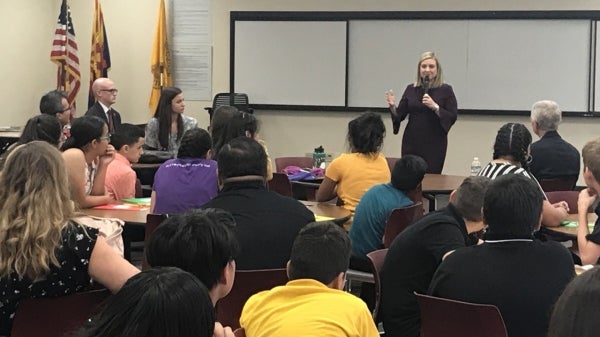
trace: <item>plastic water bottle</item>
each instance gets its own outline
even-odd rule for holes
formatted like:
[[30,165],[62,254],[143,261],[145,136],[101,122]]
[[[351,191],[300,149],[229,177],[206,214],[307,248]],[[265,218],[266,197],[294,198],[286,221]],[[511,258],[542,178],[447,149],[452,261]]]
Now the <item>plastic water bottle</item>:
[[478,174],[481,170],[481,164],[478,158],[479,157],[474,157],[474,158],[471,164],[470,173],[471,176],[477,176]]

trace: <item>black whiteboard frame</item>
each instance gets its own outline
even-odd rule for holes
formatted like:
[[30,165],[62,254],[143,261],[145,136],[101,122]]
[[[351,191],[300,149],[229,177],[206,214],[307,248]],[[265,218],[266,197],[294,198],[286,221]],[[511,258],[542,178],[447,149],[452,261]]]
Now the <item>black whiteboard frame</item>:
[[[594,111],[596,67],[596,21],[600,21],[600,10],[571,10],[569,11],[370,11],[366,12],[350,11],[234,11],[230,12],[230,92],[234,92],[235,82],[235,25],[237,21],[345,21],[347,26],[353,20],[479,20],[585,20],[591,22],[591,40],[588,73],[588,80],[591,85],[588,102],[588,111],[563,111],[563,117],[600,117],[600,111]],[[348,107],[348,66],[349,48],[346,49],[345,106],[293,105],[251,104],[254,109],[261,110],[306,111],[337,111],[358,112],[366,110],[384,112],[389,112],[388,108],[374,107]],[[463,115],[522,116],[529,116],[531,111],[525,110],[459,109],[459,114]],[[346,34],[346,45],[349,45],[349,34]]]

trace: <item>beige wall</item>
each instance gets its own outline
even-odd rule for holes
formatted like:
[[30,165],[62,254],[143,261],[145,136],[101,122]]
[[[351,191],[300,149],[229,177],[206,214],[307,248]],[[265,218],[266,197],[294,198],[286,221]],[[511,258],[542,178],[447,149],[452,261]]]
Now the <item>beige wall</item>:
[[[29,117],[38,112],[37,106],[41,95],[55,86],[56,67],[49,61],[49,52],[61,0],[20,0],[16,2],[0,1],[0,21],[4,27],[0,31],[0,37],[4,44],[0,67],[0,72],[3,76],[0,93],[5,109],[0,115],[0,125],[22,125]],[[277,0],[212,0],[213,65],[213,94],[229,90],[229,12],[233,10],[276,11],[319,11],[452,10],[600,10],[600,2],[596,0],[567,1],[561,0],[507,0],[503,1],[491,0],[470,1],[466,0],[424,0],[420,1],[400,0],[305,0],[301,1]],[[120,90],[116,106],[126,122],[143,123],[150,117],[147,103],[151,82],[149,62],[155,23],[157,18],[158,0],[101,0],[111,50],[112,68],[109,74]],[[256,111],[262,123],[261,134],[268,144],[272,156],[301,155],[322,144],[328,152],[342,152],[345,147],[344,141],[347,122],[358,113]],[[507,121],[529,123],[526,117],[512,117],[461,116],[449,134],[449,149],[444,173],[466,174],[473,156],[479,156],[483,163],[491,159],[491,148],[496,130]],[[93,0],[70,0],[78,43],[83,85],[77,102],[80,115],[87,105],[88,71],[93,5]],[[567,118],[561,127],[561,134],[580,149],[587,140],[598,136],[596,119]],[[204,108],[211,102],[188,102],[186,113],[198,119],[201,126],[209,124]],[[399,156],[402,129],[397,137],[388,132],[384,151],[389,156]],[[389,117],[385,116],[386,125],[391,129]]]

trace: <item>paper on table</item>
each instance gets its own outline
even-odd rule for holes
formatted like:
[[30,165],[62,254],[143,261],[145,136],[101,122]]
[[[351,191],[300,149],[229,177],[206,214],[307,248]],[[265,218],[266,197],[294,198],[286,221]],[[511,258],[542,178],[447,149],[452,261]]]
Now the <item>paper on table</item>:
[[[576,228],[578,226],[578,222],[576,221],[563,221],[561,224],[561,226],[572,228]],[[590,229],[594,227],[595,223],[593,222],[587,224]]]
[[107,205],[102,205],[94,207],[93,208],[93,209],[106,210],[148,210],[149,208],[150,207],[144,205],[128,204],[105,204]]
[[315,215],[315,221],[328,221],[336,219],[332,217],[328,217],[319,215]]

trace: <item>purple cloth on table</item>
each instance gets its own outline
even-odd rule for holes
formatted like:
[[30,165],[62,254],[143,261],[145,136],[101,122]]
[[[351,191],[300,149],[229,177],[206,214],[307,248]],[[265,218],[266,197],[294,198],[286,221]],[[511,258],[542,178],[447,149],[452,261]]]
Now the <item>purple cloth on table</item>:
[[287,166],[283,171],[288,177],[289,181],[313,180],[324,176],[323,169],[315,167],[309,170],[301,168],[297,166]]

